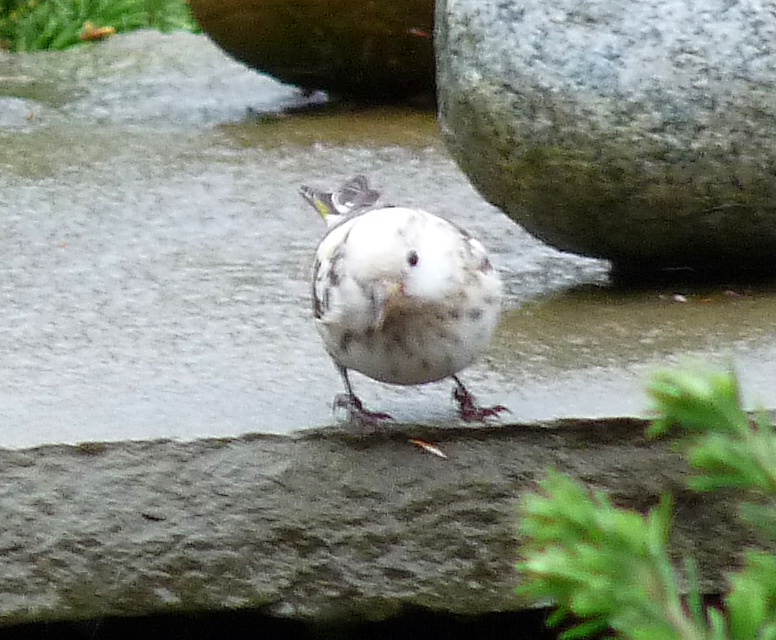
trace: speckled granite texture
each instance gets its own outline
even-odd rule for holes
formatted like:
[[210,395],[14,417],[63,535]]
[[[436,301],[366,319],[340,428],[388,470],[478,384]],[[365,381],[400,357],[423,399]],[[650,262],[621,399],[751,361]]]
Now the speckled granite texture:
[[776,236],[776,9],[773,4],[746,0],[654,0],[636,3],[625,0],[524,0],[518,1],[438,0],[436,10],[436,40],[440,118],[449,149],[481,193],[536,236],[564,250],[611,259],[621,270],[637,272],[677,268],[730,272],[773,267]]

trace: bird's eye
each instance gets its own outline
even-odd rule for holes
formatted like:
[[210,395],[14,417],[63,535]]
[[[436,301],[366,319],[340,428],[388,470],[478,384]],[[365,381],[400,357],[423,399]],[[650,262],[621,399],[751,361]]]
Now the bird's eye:
[[412,267],[416,266],[418,262],[419,258],[418,254],[415,250],[411,250],[407,255],[407,263]]

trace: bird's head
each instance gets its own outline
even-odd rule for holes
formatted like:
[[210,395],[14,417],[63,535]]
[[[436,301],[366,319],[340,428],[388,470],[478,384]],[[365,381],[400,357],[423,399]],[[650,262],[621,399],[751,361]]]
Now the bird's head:
[[462,273],[461,245],[462,239],[457,230],[439,219],[423,212],[401,207],[370,210],[348,229],[343,226],[343,234],[347,236],[347,258],[354,272],[359,274],[361,283],[369,289],[375,311],[376,323],[380,324],[393,313],[413,308],[445,303],[460,289]]
[[301,184],[299,191],[303,198],[315,208],[324,220],[329,228],[335,226],[351,213],[366,209],[376,203],[380,196],[379,192],[369,188],[366,176],[359,175],[350,179],[341,185],[339,189],[331,192],[325,192]]

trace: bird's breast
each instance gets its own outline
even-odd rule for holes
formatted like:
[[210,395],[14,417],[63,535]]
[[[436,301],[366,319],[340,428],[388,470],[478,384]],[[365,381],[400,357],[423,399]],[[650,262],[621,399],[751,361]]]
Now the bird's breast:
[[448,377],[468,366],[487,349],[498,319],[498,303],[478,307],[453,305],[446,307],[424,308],[395,308],[386,316],[382,325],[358,330],[342,325],[318,322],[317,327],[332,358],[340,365],[382,382],[403,385],[424,384]]

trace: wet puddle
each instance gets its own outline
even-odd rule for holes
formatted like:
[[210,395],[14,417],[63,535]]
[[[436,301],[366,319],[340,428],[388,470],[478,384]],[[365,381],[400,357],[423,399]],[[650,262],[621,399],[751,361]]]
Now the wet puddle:
[[[281,432],[335,423],[329,404],[341,385],[312,325],[309,277],[313,252],[324,226],[296,193],[300,183],[329,186],[360,172],[368,175],[389,201],[416,206],[448,216],[483,239],[504,277],[507,293],[505,318],[489,356],[464,375],[483,402],[506,403],[517,421],[559,417],[644,413],[643,381],[650,368],[686,352],[739,359],[753,397],[767,403],[769,365],[776,359],[767,328],[774,298],[766,293],[691,295],[683,303],[656,292],[624,294],[606,290],[607,264],[557,252],[527,234],[479,197],[441,145],[433,113],[396,109],[256,116],[301,101],[298,92],[235,64],[201,36],[147,32],[114,38],[99,46],[63,53],[0,57],[0,341],[4,373],[0,393],[0,446],[27,446],[45,442],[224,436],[256,431]],[[353,376],[364,401],[405,421],[440,423],[455,420],[448,382],[405,391]]]

